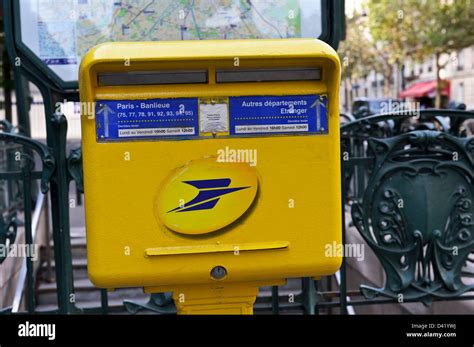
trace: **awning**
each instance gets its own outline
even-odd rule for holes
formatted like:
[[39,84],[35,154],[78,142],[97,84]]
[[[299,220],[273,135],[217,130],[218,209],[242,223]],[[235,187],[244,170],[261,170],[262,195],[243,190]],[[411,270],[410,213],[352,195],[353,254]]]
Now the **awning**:
[[[427,96],[432,97],[435,95],[436,89],[436,84],[437,84],[435,80],[431,81],[419,82],[414,83],[406,89],[400,93],[400,98],[404,98],[408,97],[415,98],[423,97]],[[442,81],[443,88],[440,94],[449,96],[449,81]]]

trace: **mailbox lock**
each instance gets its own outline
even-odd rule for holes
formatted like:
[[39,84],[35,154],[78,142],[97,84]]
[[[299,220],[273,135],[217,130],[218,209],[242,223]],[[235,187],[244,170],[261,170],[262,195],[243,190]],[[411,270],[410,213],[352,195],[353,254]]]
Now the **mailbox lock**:
[[227,270],[222,266],[215,266],[211,271],[211,277],[215,280],[222,280],[227,274]]

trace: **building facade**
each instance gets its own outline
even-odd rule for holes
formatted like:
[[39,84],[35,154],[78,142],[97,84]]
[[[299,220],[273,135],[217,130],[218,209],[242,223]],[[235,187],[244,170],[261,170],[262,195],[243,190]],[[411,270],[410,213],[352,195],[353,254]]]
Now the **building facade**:
[[[350,106],[355,99],[362,98],[374,99],[386,97],[398,99],[400,97],[400,93],[410,87],[417,83],[424,82],[436,81],[436,65],[435,58],[433,57],[422,63],[405,61],[403,69],[395,69],[388,88],[386,87],[384,77],[379,73],[372,71],[366,76],[355,80],[351,82],[343,80],[341,86],[341,106],[343,111],[347,112],[351,112]],[[474,45],[449,55],[444,55],[439,59],[443,66],[440,72],[441,78],[449,82],[448,96],[449,100],[465,104],[468,110],[474,110]],[[434,98],[434,90],[430,90],[426,92],[426,97],[430,98]]]

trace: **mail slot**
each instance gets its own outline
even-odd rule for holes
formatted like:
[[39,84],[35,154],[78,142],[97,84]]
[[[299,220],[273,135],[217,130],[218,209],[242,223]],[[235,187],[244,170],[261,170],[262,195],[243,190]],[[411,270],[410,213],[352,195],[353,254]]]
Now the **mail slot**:
[[[172,291],[175,296],[189,288],[196,289],[187,297],[196,299],[204,288],[213,294],[227,286],[240,288],[283,283],[286,278],[328,275],[336,272],[342,262],[340,256],[328,256],[325,246],[341,242],[341,210],[339,132],[339,97],[340,65],[337,55],[330,46],[316,39],[283,39],[277,40],[204,41],[108,43],[97,46],[86,54],[80,68],[80,95],[83,108],[82,136],[88,268],[91,281],[100,288],[144,287],[147,292]],[[242,296],[255,297],[255,290],[241,289]]]

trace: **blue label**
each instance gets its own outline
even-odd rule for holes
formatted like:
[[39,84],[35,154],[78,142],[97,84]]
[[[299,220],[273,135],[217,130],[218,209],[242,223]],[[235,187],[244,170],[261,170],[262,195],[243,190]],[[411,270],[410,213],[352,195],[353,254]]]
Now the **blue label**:
[[328,129],[327,108],[326,110],[327,98],[325,95],[304,95],[300,96],[255,96],[233,97],[229,97],[230,121],[230,135],[260,134],[297,133],[327,133]]
[[114,140],[124,140],[169,137],[191,137],[199,135],[198,122],[198,98],[177,98],[175,99],[124,100],[104,100],[96,102],[96,118],[97,136],[99,141]]
[[[98,141],[125,141],[138,139],[179,138],[196,138],[208,132],[207,127],[215,127],[215,131],[227,132],[230,136],[243,136],[247,135],[262,136],[277,134],[295,134],[328,133],[327,99],[326,95],[301,95],[297,96],[250,96],[234,97],[224,98],[219,102],[223,104],[210,107],[206,97],[200,102],[198,98],[155,99],[143,100],[104,100],[96,102],[96,124]],[[202,114],[198,115],[200,107]],[[203,129],[199,129],[200,123]]]

